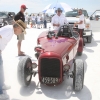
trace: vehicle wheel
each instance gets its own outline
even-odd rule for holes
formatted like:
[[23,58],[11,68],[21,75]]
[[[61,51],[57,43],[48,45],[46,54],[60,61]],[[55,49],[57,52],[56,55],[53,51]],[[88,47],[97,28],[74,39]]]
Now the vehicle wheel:
[[73,87],[75,91],[79,91],[82,90],[84,82],[84,64],[82,60],[78,59],[76,61],[75,59],[74,65],[73,78]]
[[77,55],[80,56],[82,55],[84,42],[83,43],[83,38],[80,38],[80,39],[77,51]]
[[[88,38],[87,36],[87,42],[90,43],[92,42],[92,34],[93,36],[92,31],[91,29],[91,34]],[[90,30],[89,29],[89,31],[90,31]]]
[[80,56],[82,55],[82,52],[77,52],[77,55]]
[[4,23],[4,26],[8,25],[8,22],[6,20]]
[[89,38],[88,36],[88,43],[91,43],[92,39],[91,35]]
[[87,38],[88,43],[91,43],[92,41],[92,34],[91,36]]
[[32,76],[32,62],[30,58],[26,57],[25,57],[21,59],[18,64],[17,74],[18,80],[20,84],[20,85],[24,86],[28,86],[30,84]]
[[35,56],[38,60],[38,58],[40,54],[41,53],[36,52],[38,53],[35,53]]

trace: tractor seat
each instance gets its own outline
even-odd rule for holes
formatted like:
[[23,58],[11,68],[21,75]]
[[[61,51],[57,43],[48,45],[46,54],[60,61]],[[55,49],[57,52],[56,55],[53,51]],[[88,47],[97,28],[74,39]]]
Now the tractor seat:
[[71,31],[67,28],[63,28],[63,31],[62,36],[69,37],[71,37]]
[[58,36],[67,37],[71,37],[72,35],[72,33],[70,27],[68,25],[65,25],[61,26],[58,32]]

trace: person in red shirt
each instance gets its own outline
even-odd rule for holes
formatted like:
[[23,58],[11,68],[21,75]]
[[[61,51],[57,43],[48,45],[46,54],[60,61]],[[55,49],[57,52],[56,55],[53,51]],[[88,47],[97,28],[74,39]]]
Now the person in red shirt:
[[[24,22],[25,22],[25,18],[24,13],[26,9],[29,9],[25,6],[27,5],[21,5],[21,8],[19,12],[15,15],[14,20],[16,21],[20,19],[21,20]],[[22,40],[24,40],[24,33],[23,33],[19,35],[17,35],[18,43],[17,42],[18,51],[18,56],[25,56],[24,52],[21,51],[21,48]]]

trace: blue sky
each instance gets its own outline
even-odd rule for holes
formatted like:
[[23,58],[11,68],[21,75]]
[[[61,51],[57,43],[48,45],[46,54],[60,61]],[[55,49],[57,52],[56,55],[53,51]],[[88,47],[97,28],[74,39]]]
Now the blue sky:
[[42,11],[46,6],[50,4],[55,3],[58,1],[58,2],[62,2],[66,3],[72,7],[73,8],[84,8],[85,9],[90,13],[94,12],[96,9],[100,9],[100,0],[0,0],[0,11],[13,11],[17,13],[20,9],[20,5],[23,4],[24,4],[28,7],[27,12],[32,13],[38,13]]

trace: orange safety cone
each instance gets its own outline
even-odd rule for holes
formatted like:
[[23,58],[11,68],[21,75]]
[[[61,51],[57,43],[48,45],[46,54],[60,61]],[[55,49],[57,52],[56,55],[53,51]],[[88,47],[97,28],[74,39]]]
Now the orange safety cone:
[[30,21],[30,28],[32,28],[32,23]]
[[32,22],[31,24],[31,29],[32,27]]

